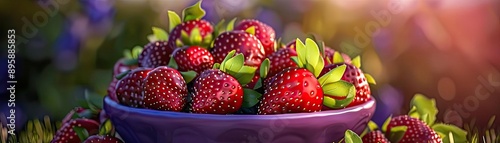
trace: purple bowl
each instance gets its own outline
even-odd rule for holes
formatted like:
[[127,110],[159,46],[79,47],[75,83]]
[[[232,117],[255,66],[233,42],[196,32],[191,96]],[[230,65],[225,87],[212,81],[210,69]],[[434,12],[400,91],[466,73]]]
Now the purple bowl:
[[367,123],[371,118],[375,110],[375,100],[373,99],[363,104],[345,109],[325,111],[313,113],[302,113],[271,115],[225,115],[197,114],[176,112],[162,111],[134,108],[121,105],[107,97],[104,99],[104,108],[123,140],[128,143],[255,143],[259,142],[270,143],[330,143],[342,139],[346,130],[350,129],[359,134],[363,131]]

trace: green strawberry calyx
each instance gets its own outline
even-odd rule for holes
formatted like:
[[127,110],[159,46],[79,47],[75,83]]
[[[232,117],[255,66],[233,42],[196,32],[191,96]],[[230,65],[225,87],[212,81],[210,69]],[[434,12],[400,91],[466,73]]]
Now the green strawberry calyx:
[[[251,82],[251,81],[254,76],[257,69],[256,67],[248,66],[244,65],[244,57],[242,53],[236,54],[236,50],[232,50],[232,51],[228,53],[223,61],[224,62],[214,64],[214,69],[218,69],[225,73],[226,73],[232,76],[239,82],[241,86],[243,86]],[[242,107],[247,108],[251,107],[255,105],[259,102],[262,95],[256,91],[252,89],[244,88],[243,102]]]
[[[185,8],[182,12],[182,20],[181,18],[176,12],[172,11],[168,11],[169,23],[169,30],[167,31],[172,31],[175,27],[179,25],[183,22],[191,21],[195,20],[199,20],[205,16],[206,12],[201,7],[201,5],[202,1],[200,0],[195,4],[189,7]],[[190,34],[184,30],[181,31],[181,38],[174,41],[177,47],[181,47],[185,45],[194,45],[203,47],[208,48],[213,39],[214,36],[212,34],[208,34],[204,37],[201,35],[199,27],[195,27],[191,30]],[[168,39],[168,36],[163,36],[163,39]]]
[[356,133],[351,130],[346,130],[345,132],[345,136],[343,140],[344,140],[345,143],[363,143],[361,137],[356,134]]
[[310,38],[305,39],[305,44],[299,39],[296,40],[296,46],[297,56],[292,58],[299,68],[304,68],[308,70],[315,75],[323,90],[324,96],[323,105],[333,109],[343,108],[350,104],[353,100],[355,96],[356,92],[354,85],[341,79],[346,69],[345,65],[340,66],[330,71],[323,76],[319,77],[323,69],[325,64],[323,59],[320,54],[320,50],[318,46],[315,41]]

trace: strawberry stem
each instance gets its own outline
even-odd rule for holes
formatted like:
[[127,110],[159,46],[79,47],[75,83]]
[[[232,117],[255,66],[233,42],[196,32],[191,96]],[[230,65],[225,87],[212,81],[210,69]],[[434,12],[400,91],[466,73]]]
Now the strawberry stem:
[[204,17],[206,13],[205,10],[203,10],[201,6],[202,0],[200,0],[195,4],[189,7],[188,7],[182,11],[183,22],[184,21],[188,21],[200,19]]

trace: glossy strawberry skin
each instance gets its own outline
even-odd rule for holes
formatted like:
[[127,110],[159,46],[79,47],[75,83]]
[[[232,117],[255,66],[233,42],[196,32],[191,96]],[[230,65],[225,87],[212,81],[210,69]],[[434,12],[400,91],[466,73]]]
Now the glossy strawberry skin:
[[[203,20],[191,20],[181,23],[182,24],[176,26],[170,33],[168,41],[168,45],[173,48],[177,47],[177,45],[176,41],[181,40],[182,37],[181,36],[182,31],[186,32],[187,35],[191,34],[192,30],[196,27],[199,29],[201,37],[204,38],[209,35],[212,34],[213,30],[213,28],[209,21]],[[186,44],[188,43],[183,43]]]
[[87,119],[73,119],[75,120],[71,120],[66,123],[59,129],[51,142],[52,143],[77,143],[81,142],[81,141],[78,136],[74,130],[74,127],[80,127],[86,129],[89,134],[89,135],[93,135],[97,133],[98,133],[99,127],[99,123],[93,120]]
[[115,137],[111,136],[94,135],[91,136],[84,141],[83,143],[123,143],[123,141]]
[[296,113],[309,112],[317,112],[321,110],[323,99],[323,91],[319,83],[313,74],[306,69],[298,68],[289,68],[276,75],[275,76],[269,85],[265,90],[262,101],[260,103],[259,109],[258,113],[262,115],[271,114]]
[[117,85],[116,86],[116,94],[118,99],[121,104],[132,107],[142,107],[143,105],[142,98],[143,100],[143,80],[152,69],[148,68],[139,68],[134,70],[133,70],[124,77],[118,81]]
[[398,126],[407,126],[407,129],[403,137],[399,142],[400,143],[413,143],[417,142],[434,143],[442,143],[442,140],[438,134],[423,122],[416,118],[413,118],[407,115],[400,115],[402,116],[398,116],[391,119],[387,127],[386,136],[389,136],[392,128]]
[[269,69],[268,73],[268,77],[271,77],[277,74],[285,69],[293,67],[297,67],[297,64],[291,60],[291,57],[296,56],[297,56],[297,52],[294,49],[290,48],[286,47],[288,48],[283,48],[270,55],[268,58],[270,61]]
[[180,73],[176,70],[172,68],[164,66],[160,66],[149,72],[144,80],[143,87],[143,107],[149,109],[169,111],[181,111],[184,106],[186,102],[185,99],[187,96],[187,86],[185,81]]
[[213,57],[209,51],[204,48],[197,46],[189,46],[191,47],[180,48],[176,49],[173,54],[173,56],[178,66],[178,70],[181,71],[190,71],[190,70],[194,71],[199,74],[205,70],[213,67],[214,61]]
[[275,52],[274,51],[275,32],[273,28],[268,25],[257,20],[251,19],[245,19],[240,22],[235,28],[235,30],[245,30],[253,26],[255,29],[255,34],[256,38],[260,41],[263,46],[265,53],[266,56],[270,55]]
[[236,53],[242,53],[245,58],[245,65],[251,66],[258,67],[265,58],[265,52],[263,47],[259,40],[255,36],[240,30],[238,31],[231,31],[222,33],[216,38],[214,42],[214,46],[211,51],[215,63],[221,63],[229,52],[236,49]]
[[196,113],[223,114],[229,114],[238,111],[242,104],[243,98],[243,90],[241,86],[235,78],[217,69],[210,69],[205,71],[195,80],[193,87],[194,91],[192,97],[191,112]]
[[138,63],[140,67],[150,68],[154,68],[160,66],[166,66],[170,60],[170,56],[174,50],[175,47],[172,47],[168,45],[166,41],[157,41],[155,42],[151,42],[144,46],[143,50],[139,56],[138,59]]
[[350,107],[364,103],[371,99],[371,91],[368,83],[364,74],[361,69],[349,64],[333,64],[325,66],[325,67],[320,75],[320,77],[325,74],[329,71],[337,67],[342,65],[346,65],[346,69],[341,79],[342,80],[346,81],[354,85],[356,89],[356,94],[354,100],[346,107]]
[[376,131],[372,131],[362,137],[362,139],[363,143],[390,143],[383,133],[381,131],[377,130]]

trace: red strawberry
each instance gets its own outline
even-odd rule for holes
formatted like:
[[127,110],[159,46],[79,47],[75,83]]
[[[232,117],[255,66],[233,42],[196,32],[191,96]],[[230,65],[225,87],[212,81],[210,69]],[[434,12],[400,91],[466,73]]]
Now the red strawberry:
[[107,92],[110,98],[118,102],[115,91],[116,90],[115,88],[118,81],[118,79],[116,79],[116,75],[117,76],[124,72],[137,68],[138,66],[136,62],[131,62],[131,59],[123,58],[117,61],[114,66],[113,71],[112,77],[112,81],[108,87]]
[[149,68],[154,68],[160,66],[166,66],[170,60],[170,56],[173,51],[175,47],[172,47],[167,44],[167,42],[163,41],[155,41],[157,42],[152,42],[145,45],[143,50],[142,52],[138,57],[138,62],[139,66]]
[[183,48],[179,48],[173,53],[173,57],[175,60],[177,64],[179,72],[180,71],[188,71],[192,70],[199,74],[205,70],[213,67],[214,61],[212,56],[210,52],[204,48],[197,46],[191,46],[189,47]]
[[259,40],[255,36],[244,31],[239,30],[237,31],[232,31],[221,33],[215,40],[211,52],[214,58],[215,63],[221,63],[229,52],[236,49],[236,53],[242,53],[245,58],[245,65],[257,67],[261,65],[260,64],[265,58],[265,52],[263,47]]
[[147,77],[145,78],[144,82],[143,91],[144,89],[143,98],[144,108],[159,110],[174,111],[180,111],[184,106],[186,102],[185,99],[187,96],[187,88],[186,83],[183,78],[181,74],[176,70],[172,68],[164,66],[156,68],[148,73]]
[[386,136],[389,136],[391,132],[391,129],[398,126],[404,126],[408,127],[404,135],[399,142],[400,143],[417,143],[415,142],[422,143],[442,143],[442,140],[438,134],[423,122],[416,118],[413,118],[407,115],[401,115],[403,116],[398,116],[391,119],[387,127],[386,132]]
[[100,135],[93,135],[89,137],[82,143],[123,143],[123,141],[115,137],[111,136],[104,135],[106,136]]
[[291,68],[285,70],[274,77],[276,78],[270,84],[269,82],[270,87],[266,88],[261,104],[259,108],[259,114],[276,114],[289,113],[312,112],[316,112],[321,110],[321,106],[323,101],[323,91],[319,83],[316,78],[311,72],[306,69]]
[[217,69],[209,69],[201,73],[194,83],[193,87],[194,89],[191,111],[194,113],[203,113],[222,114],[226,114],[235,112],[239,109],[242,104],[243,96],[243,90],[240,84],[235,78],[230,75],[223,72]]
[[271,77],[277,74],[287,68],[293,67],[297,67],[296,63],[294,63],[291,59],[291,57],[296,56],[297,56],[297,54],[295,50],[287,47],[288,48],[282,48],[277,51],[268,57],[268,58],[270,61],[270,65],[268,73],[268,77]]
[[372,131],[362,137],[362,139],[363,143],[390,143],[383,133],[381,131],[377,130],[376,131]]
[[74,129],[74,127],[80,127],[86,130],[91,135],[98,133],[99,127],[99,123],[93,120],[87,119],[75,119],[66,123],[59,129],[51,142],[52,143],[77,143],[81,142],[80,138],[79,138]]
[[[293,61],[297,67],[290,67],[285,69],[279,73],[265,80],[264,82],[265,91],[259,107],[258,114],[277,114],[290,113],[313,112],[321,111],[323,103],[324,104],[329,107],[336,108],[342,108],[352,101],[355,93],[353,84],[348,83],[340,80],[342,74],[343,74],[345,66],[336,69],[321,77],[320,75],[324,65],[323,59],[320,55],[320,51],[317,44],[312,39],[306,39],[306,45],[297,39],[296,45],[297,57],[293,57]],[[342,100],[336,101],[336,99],[328,98],[324,98],[323,92],[339,94],[334,96],[343,97],[349,100]],[[340,93],[341,89],[345,89],[344,92]]]
[[116,94],[118,99],[121,104],[126,105],[132,107],[142,107],[143,103],[142,101],[143,97],[143,81],[146,76],[151,70],[152,69],[139,68],[131,71],[126,76],[119,80],[116,86]]
[[266,56],[270,55],[275,52],[274,48],[275,32],[273,28],[268,25],[257,20],[251,19],[245,19],[240,22],[235,28],[235,30],[246,30],[251,27],[253,26],[255,29],[255,34],[256,38],[260,40],[260,41],[263,46],[265,53]]
[[323,70],[321,74],[322,75],[335,68],[344,65],[346,65],[346,69],[342,77],[342,80],[346,81],[353,84],[355,86],[356,90],[356,94],[354,100],[347,106],[349,107],[357,105],[364,103],[370,99],[371,99],[371,92],[369,84],[362,70],[355,66],[350,64],[330,64],[332,65],[327,65]]
[[[199,19],[195,19],[197,20],[192,20],[186,21],[178,25],[171,31],[169,36],[168,43],[170,47],[178,47],[179,42],[182,42],[179,44],[186,45],[193,45],[208,46],[209,42],[201,43],[191,43],[191,41],[183,41],[182,34],[182,32],[185,32],[186,36],[193,36],[189,34],[191,34],[193,29],[198,28],[200,36],[202,41],[210,41],[211,43],[213,29],[212,25],[207,21]],[[185,37],[184,39],[190,39],[186,37]]]

